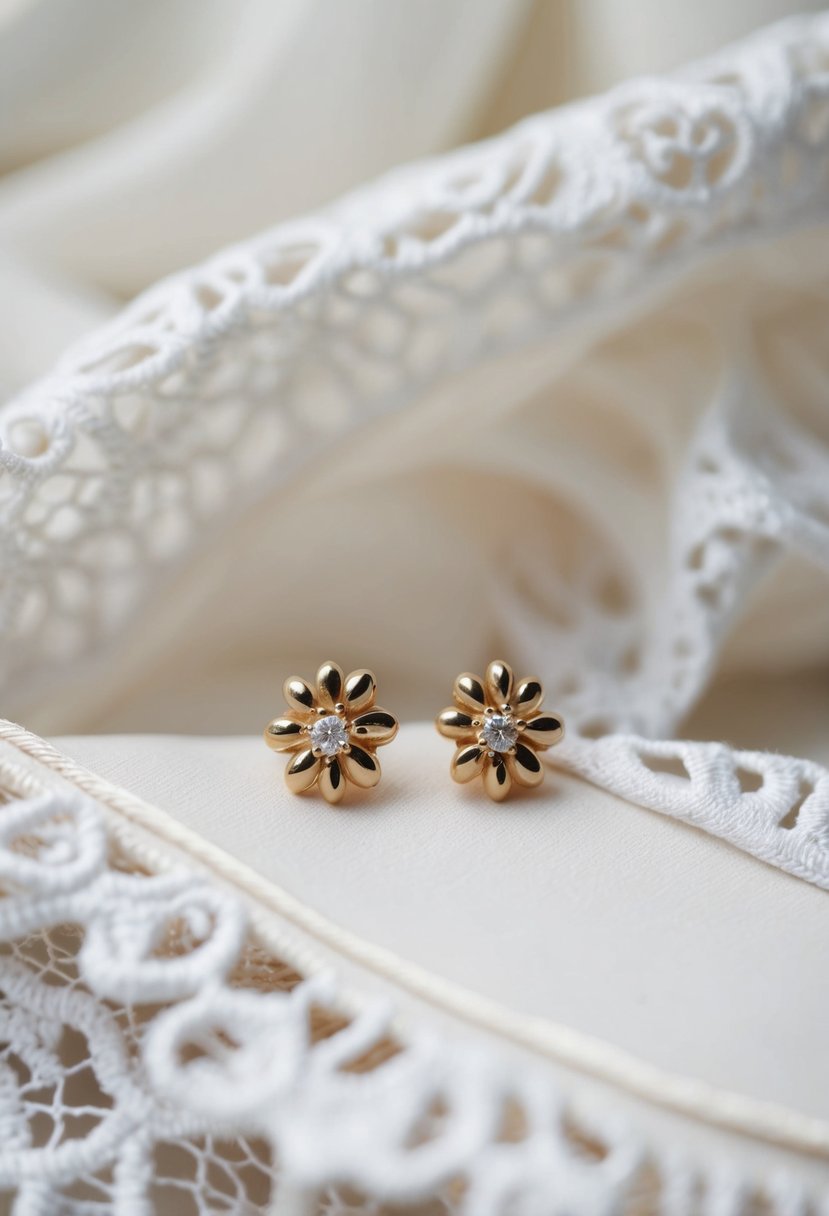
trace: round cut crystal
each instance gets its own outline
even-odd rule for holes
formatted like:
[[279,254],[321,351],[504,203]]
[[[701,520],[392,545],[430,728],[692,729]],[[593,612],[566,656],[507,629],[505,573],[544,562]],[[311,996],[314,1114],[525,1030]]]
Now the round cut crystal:
[[500,714],[493,714],[487,718],[482,731],[483,736],[489,748],[497,752],[507,752],[515,745],[518,734],[517,728],[511,717]]
[[318,749],[326,756],[333,756],[343,748],[348,741],[347,730],[342,720],[336,715],[327,715],[316,720],[310,730],[310,737],[313,748]]

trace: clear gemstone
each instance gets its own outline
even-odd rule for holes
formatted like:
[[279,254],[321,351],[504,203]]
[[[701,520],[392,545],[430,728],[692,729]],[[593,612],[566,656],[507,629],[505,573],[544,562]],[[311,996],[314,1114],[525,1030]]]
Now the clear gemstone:
[[518,735],[517,727],[509,716],[498,714],[493,714],[488,717],[484,725],[482,733],[487,745],[496,752],[507,752],[514,746]]
[[315,721],[310,730],[310,737],[313,748],[318,748],[325,756],[332,756],[339,752],[348,741],[347,730],[342,720],[337,715],[327,715]]

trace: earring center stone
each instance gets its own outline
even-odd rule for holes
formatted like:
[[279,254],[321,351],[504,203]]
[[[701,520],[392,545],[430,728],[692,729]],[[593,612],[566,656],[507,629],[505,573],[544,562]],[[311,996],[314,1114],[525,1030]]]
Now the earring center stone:
[[482,730],[483,736],[487,744],[494,752],[507,752],[515,745],[518,735],[518,730],[511,717],[501,714],[493,714],[487,718]]
[[332,756],[338,753],[348,742],[348,733],[342,720],[335,714],[323,716],[312,724],[309,732],[312,746],[319,749],[325,756]]

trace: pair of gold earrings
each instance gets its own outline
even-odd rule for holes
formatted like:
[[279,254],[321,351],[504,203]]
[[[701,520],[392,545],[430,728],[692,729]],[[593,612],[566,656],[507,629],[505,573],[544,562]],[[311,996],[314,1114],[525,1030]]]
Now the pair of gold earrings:
[[[292,754],[284,774],[288,790],[299,795],[317,787],[330,804],[340,803],[349,785],[365,790],[378,785],[382,774],[375,750],[394,740],[400,726],[394,715],[376,706],[376,679],[370,670],[360,669],[345,677],[341,668],[329,661],[320,666],[314,686],[300,677],[289,677],[282,686],[288,707],[284,716],[273,719],[264,730],[264,739],[272,749]],[[457,744],[450,768],[452,779],[463,784],[480,776],[486,793],[497,802],[507,797],[514,785],[534,788],[543,782],[544,770],[537,753],[560,741],[565,730],[560,717],[542,713],[543,690],[540,681],[532,676],[516,681],[508,664],[497,660],[489,664],[484,679],[464,672],[454,682],[454,705],[440,712],[436,720],[437,731]]]

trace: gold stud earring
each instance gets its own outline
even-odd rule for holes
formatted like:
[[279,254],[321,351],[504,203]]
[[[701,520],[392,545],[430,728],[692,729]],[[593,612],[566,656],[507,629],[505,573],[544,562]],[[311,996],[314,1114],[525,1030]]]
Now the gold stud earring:
[[317,786],[330,804],[340,803],[349,784],[365,790],[379,784],[381,772],[375,749],[392,741],[398,730],[398,721],[391,713],[375,707],[376,683],[373,673],[364,669],[354,671],[345,679],[342,669],[332,662],[326,662],[318,670],[315,687],[299,677],[289,677],[282,686],[288,708],[284,716],[273,719],[264,730],[265,742],[274,750],[292,754],[284,774],[287,787],[293,793],[302,794]]
[[527,677],[516,684],[511,668],[503,661],[493,661],[488,666],[484,680],[469,673],[460,674],[455,681],[453,693],[455,705],[442,711],[436,720],[438,732],[456,743],[456,751],[449,768],[455,782],[464,783],[482,775],[484,788],[492,800],[501,801],[507,797],[514,784],[535,788],[544,780],[544,769],[536,752],[549,748],[563,737],[564,725],[560,717],[541,713],[543,690],[539,679]]

